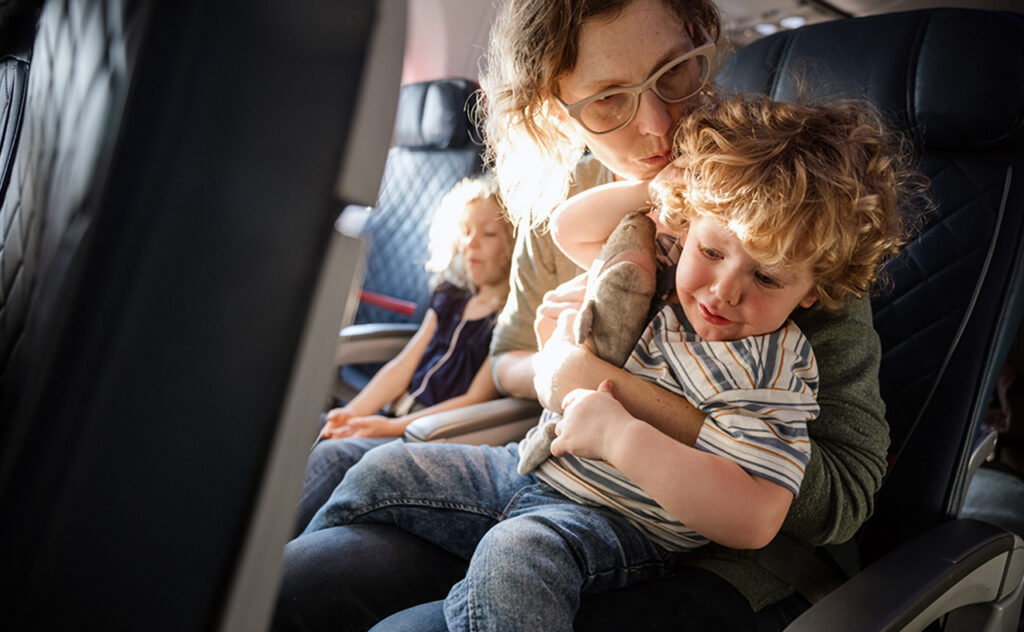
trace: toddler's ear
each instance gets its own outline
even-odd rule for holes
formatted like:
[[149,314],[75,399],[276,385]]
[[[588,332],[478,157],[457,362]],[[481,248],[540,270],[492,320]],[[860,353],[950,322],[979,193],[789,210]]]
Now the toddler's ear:
[[816,292],[812,290],[813,291],[809,292],[799,304],[800,307],[807,308],[811,307],[817,301],[817,297]]

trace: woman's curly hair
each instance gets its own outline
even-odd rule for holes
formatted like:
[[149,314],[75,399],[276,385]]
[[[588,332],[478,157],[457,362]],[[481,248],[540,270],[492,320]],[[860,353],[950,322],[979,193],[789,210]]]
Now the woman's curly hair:
[[877,111],[869,103],[847,100],[811,105],[778,103],[764,97],[746,99],[735,97],[707,97],[700,106],[684,115],[674,140],[675,163],[655,185],[662,221],[672,230],[683,231],[694,217],[710,217],[731,228],[754,258],[766,265],[808,265],[813,274],[818,301],[827,309],[839,309],[851,295],[858,297],[869,290],[879,274],[882,263],[895,254],[908,237],[902,209],[908,203],[920,206],[928,180],[910,167],[911,148],[903,136],[886,127]]

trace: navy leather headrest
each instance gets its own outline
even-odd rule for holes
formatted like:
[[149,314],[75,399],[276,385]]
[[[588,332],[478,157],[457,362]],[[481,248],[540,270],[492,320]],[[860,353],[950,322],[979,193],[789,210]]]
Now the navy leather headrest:
[[394,143],[399,146],[416,149],[450,149],[463,147],[471,142],[469,118],[467,112],[467,104],[477,88],[475,83],[462,79],[441,79],[402,86],[397,111]]
[[718,81],[721,88],[738,92],[766,94],[782,102],[822,98],[865,98],[876,104],[893,124],[911,133],[927,148],[983,148],[1024,137],[1024,16],[969,9],[944,9],[906,12],[822,23],[770,36],[739,51],[723,68]]

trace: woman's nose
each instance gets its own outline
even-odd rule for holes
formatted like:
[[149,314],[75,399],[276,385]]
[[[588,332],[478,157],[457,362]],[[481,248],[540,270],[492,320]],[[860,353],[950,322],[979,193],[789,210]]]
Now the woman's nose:
[[673,122],[667,106],[651,89],[640,94],[638,109],[635,116],[638,126],[638,131],[642,134],[646,135],[663,136],[667,135],[672,126]]

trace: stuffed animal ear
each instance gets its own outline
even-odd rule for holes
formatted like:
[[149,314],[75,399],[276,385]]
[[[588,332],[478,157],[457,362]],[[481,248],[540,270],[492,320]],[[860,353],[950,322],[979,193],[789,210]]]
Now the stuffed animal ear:
[[592,329],[595,309],[593,299],[588,299],[583,305],[576,317],[574,325],[575,333],[575,342],[578,346],[584,344]]

